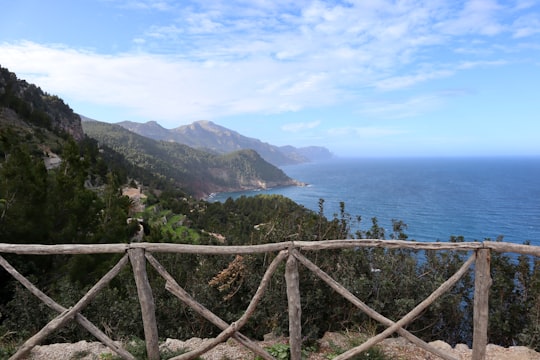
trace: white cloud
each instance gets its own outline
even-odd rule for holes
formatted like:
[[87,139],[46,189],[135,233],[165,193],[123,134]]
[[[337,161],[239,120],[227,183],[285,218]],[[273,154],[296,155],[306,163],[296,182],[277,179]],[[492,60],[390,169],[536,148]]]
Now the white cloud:
[[173,39],[179,35],[184,33],[183,29],[173,24],[174,25],[158,26],[153,26],[146,32],[145,37],[152,39],[164,40]]
[[171,1],[163,0],[102,0],[100,1],[112,3],[121,8],[129,9],[142,10],[150,10],[167,11],[173,8]]
[[507,61],[503,60],[494,60],[490,61],[464,61],[458,64],[456,68],[462,70],[473,69],[471,68],[482,67],[501,66],[507,64]]
[[440,107],[444,104],[444,99],[450,95],[446,93],[442,93],[440,94],[431,94],[414,96],[403,99],[389,100],[379,100],[365,101],[361,104],[360,113],[367,117],[377,119],[400,119],[414,117],[433,110]]
[[514,32],[513,34],[514,38],[522,38],[531,36],[540,33],[540,17],[536,14],[530,14],[519,17],[513,24]]
[[452,18],[444,20],[437,25],[444,33],[455,35],[468,34],[478,34],[491,36],[499,34],[505,30],[505,26],[500,23],[498,18],[501,12],[504,8],[494,0],[470,0],[465,3],[463,8],[457,15]]
[[281,127],[282,130],[288,132],[298,132],[311,129],[318,127],[321,123],[321,121],[315,121],[311,122],[307,122],[293,123],[286,124]]
[[403,88],[407,88],[423,82],[431,80],[450,76],[454,74],[454,72],[449,70],[436,70],[434,71],[424,71],[419,73],[402,76],[397,76],[385,79],[379,81],[375,84],[378,89],[387,90],[393,90]]
[[[190,1],[183,7],[173,1],[157,0],[106,0],[118,7],[140,10],[167,11],[168,22],[155,23],[131,37],[134,51],[107,55],[63,46],[25,42],[0,44],[0,64],[47,90],[73,100],[125,108],[127,113],[168,122],[172,125],[202,118],[215,118],[229,115],[259,113],[270,114],[345,103],[363,103],[363,114],[393,117],[397,114],[415,114],[421,109],[429,109],[437,104],[437,97],[417,96],[395,103],[362,101],[366,92],[375,89],[382,92],[413,88],[417,85],[452,76],[458,72],[503,60],[491,58],[498,53],[493,44],[481,42],[504,32],[519,37],[531,36],[538,31],[538,18],[520,14],[533,5],[526,0],[513,5],[514,12],[506,13],[507,9],[490,0],[473,0],[457,6],[448,1],[350,1],[338,3],[318,1],[224,1]],[[442,62],[440,53],[441,49],[454,55]],[[521,49],[512,43],[500,43],[518,53]]]
[[223,30],[224,26],[219,22],[215,21],[210,14],[191,14],[186,20],[189,25],[189,32],[196,34],[212,33],[214,32]]
[[[275,113],[298,110],[308,106],[326,103],[322,98],[332,99],[332,88],[320,88],[325,80],[325,75],[300,71],[296,65],[282,65],[262,60],[257,62],[208,62],[202,63],[146,54],[123,54],[112,56],[74,50],[59,46],[47,46],[25,42],[13,45],[5,44],[0,46],[3,66],[17,70],[19,76],[38,84],[48,91],[57,94],[65,94],[72,99],[110,106],[124,107],[139,116],[174,122],[183,121],[242,113]],[[267,85],[275,82],[273,88]]]

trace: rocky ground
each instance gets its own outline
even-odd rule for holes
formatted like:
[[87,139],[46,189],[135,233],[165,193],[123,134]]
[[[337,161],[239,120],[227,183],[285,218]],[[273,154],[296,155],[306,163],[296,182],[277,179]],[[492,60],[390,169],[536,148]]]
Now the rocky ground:
[[[98,360],[110,358],[110,351],[100,343],[82,341],[74,344],[57,344],[35,347],[28,360],[71,360],[75,359]],[[379,346],[391,359],[400,360],[435,360],[440,358],[421,349],[402,338],[394,338],[383,341]],[[308,360],[329,360],[339,352],[350,348],[353,341],[358,339],[357,334],[327,333],[318,343],[318,351],[309,353]],[[254,355],[248,350],[233,340],[229,340],[225,343],[219,345],[201,357],[205,360],[235,360],[254,359]],[[540,353],[527,348],[518,346],[507,348],[488,344],[486,360],[540,360]],[[443,350],[460,360],[466,360],[471,359],[472,350],[463,344],[458,344],[453,348],[443,341],[435,341],[430,344]],[[172,351],[182,349],[195,349],[203,345],[208,339],[193,338],[186,341],[168,339],[160,346]],[[285,343],[287,339],[278,338],[259,343],[264,347],[271,346],[281,342]]]

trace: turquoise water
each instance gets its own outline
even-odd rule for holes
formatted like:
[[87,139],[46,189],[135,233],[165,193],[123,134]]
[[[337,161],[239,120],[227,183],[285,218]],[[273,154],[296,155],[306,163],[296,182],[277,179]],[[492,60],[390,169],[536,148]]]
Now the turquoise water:
[[419,159],[337,159],[322,163],[312,163],[283,167],[284,171],[291,177],[309,184],[305,187],[287,187],[268,190],[217,194],[211,201],[223,201],[230,197],[249,196],[263,193],[283,195],[308,208],[318,212],[319,199],[325,199],[325,213],[328,217],[339,212],[339,203],[344,201],[346,210],[349,214],[362,217],[361,229],[368,229],[371,217],[377,217],[380,225],[391,230],[391,219],[403,220],[408,226],[407,233],[410,239],[421,241],[446,241],[453,235],[463,235],[466,241],[480,240],[502,236],[505,241],[517,243],[529,241],[534,245],[540,245],[540,158],[424,158]]

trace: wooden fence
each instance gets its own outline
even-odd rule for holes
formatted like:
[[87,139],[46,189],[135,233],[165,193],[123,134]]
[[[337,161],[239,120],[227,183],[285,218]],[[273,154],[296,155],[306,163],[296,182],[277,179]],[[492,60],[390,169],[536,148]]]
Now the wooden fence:
[[[456,359],[449,354],[432,346],[405,330],[405,326],[412,321],[439,297],[447,291],[475,264],[474,317],[472,360],[485,359],[488,319],[488,297],[491,284],[490,269],[490,251],[515,253],[540,256],[540,246],[521,245],[491,241],[454,243],[434,242],[413,242],[394,240],[334,240],[311,242],[297,241],[248,246],[222,246],[146,243],[77,245],[32,245],[0,244],[0,253],[31,254],[37,255],[125,253],[120,261],[74,305],[68,309],[57,303],[36,287],[0,256],[0,265],[44,303],[59,314],[37,333],[26,341],[10,359],[22,359],[51,333],[72,320],[77,322],[123,359],[135,359],[132,355],[116,343],[80,313],[92,300],[119,272],[129,261],[133,269],[142,315],[148,359],[159,360],[158,336],[153,295],[146,272],[146,261],[166,280],[166,289],[223,331],[205,346],[173,358],[177,359],[192,359],[206,352],[231,337],[265,360],[275,359],[256,343],[240,332],[259,303],[272,276],[281,262],[286,261],[285,274],[289,321],[289,341],[292,360],[300,360],[302,338],[300,297],[298,265],[303,265],[324,281],[334,290],[373,319],[385,325],[387,329],[358,346],[336,357],[336,360],[348,359],[366,350],[394,333],[398,334],[424,349],[444,359]],[[471,252],[470,256],[456,273],[443,283],[429,296],[398,321],[391,320],[373,310],[299,252],[361,247],[381,248],[406,248],[420,250],[453,250]],[[161,253],[182,253],[220,255],[266,253],[271,252],[278,253],[267,269],[255,294],[245,312],[237,321],[229,324],[191,297],[153,256],[152,252]]]

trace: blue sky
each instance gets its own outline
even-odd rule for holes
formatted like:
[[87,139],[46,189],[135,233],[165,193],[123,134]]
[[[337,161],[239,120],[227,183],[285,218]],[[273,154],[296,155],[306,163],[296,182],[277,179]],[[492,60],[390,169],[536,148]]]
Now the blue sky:
[[540,155],[540,3],[532,0],[497,1],[493,0],[452,1],[446,0],[282,1],[260,0],[180,1],[158,0],[0,0],[0,64],[50,93],[60,95],[77,113],[106,122],[155,120],[167,129],[204,119],[276,145],[323,145],[339,156],[435,156]]

